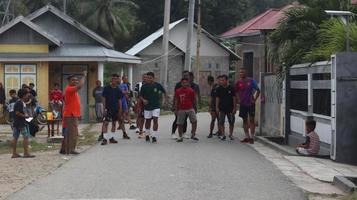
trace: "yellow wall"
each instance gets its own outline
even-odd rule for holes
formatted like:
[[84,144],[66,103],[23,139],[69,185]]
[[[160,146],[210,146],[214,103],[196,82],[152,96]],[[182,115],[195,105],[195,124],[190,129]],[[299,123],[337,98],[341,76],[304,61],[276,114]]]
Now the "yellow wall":
[[24,45],[6,44],[0,44],[0,53],[48,53],[49,51],[49,46],[47,45]]
[[49,93],[48,95],[49,87],[48,81],[49,79],[49,67],[48,62],[40,62],[39,64],[38,62],[37,73],[37,84],[36,89],[38,96],[38,100],[41,106],[42,106],[46,109],[48,109],[49,99]]

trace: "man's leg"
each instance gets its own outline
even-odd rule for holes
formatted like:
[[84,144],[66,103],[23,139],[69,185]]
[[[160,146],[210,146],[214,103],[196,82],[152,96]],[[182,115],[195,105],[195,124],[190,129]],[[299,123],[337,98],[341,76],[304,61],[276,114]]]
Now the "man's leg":
[[28,137],[24,137],[23,140],[24,155],[24,157],[28,156],[26,157],[30,156],[29,151],[29,138]]
[[71,148],[71,152],[69,153],[76,153],[75,149],[76,151],[76,149],[78,138],[79,133],[78,128],[79,121],[77,117],[74,117],[72,118],[73,122],[73,131],[72,140],[73,140],[72,144],[70,148]]
[[175,133],[177,129],[177,116],[175,112],[175,120],[173,121],[172,128],[172,134],[176,134]]
[[17,129],[17,128],[14,127],[13,130],[13,138],[11,146],[12,146],[12,158],[16,158],[20,156],[18,155],[16,150],[19,134],[19,133]]
[[210,131],[208,137],[208,138],[212,138],[213,134],[213,132],[216,120],[217,117],[215,112],[211,112],[211,114],[210,112],[211,116]]
[[219,114],[219,129],[220,135],[222,140],[225,140],[225,118],[226,114],[225,113],[221,111]]
[[102,134],[101,138],[102,136],[102,141],[101,145],[105,145],[109,142],[106,140],[108,140],[110,136],[108,138],[108,128],[109,122],[105,120],[104,120],[102,124]]

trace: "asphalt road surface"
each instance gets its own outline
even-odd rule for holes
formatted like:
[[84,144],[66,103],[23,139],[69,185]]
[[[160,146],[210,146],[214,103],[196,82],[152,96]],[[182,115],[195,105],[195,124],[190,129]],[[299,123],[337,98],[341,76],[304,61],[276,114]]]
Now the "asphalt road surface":
[[160,118],[159,139],[157,144],[151,144],[137,138],[135,133],[131,133],[132,139],[128,141],[119,140],[119,144],[113,144],[105,146],[97,145],[68,162],[48,176],[36,181],[10,197],[11,200],[91,199],[119,199],[142,200],[263,200],[296,200],[305,199],[304,193],[290,182],[276,167],[248,145],[239,143],[238,138],[234,141],[220,141],[216,139],[207,139],[209,120],[208,114],[200,114],[198,135],[201,141],[197,142],[186,140],[182,143],[178,143],[170,139],[172,116],[164,116]]

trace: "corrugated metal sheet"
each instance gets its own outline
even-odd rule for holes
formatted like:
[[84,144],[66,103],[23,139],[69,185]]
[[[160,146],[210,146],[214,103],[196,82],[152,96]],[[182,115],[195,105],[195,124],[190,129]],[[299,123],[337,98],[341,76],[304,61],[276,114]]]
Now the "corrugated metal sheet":
[[[152,43],[163,35],[163,28],[161,28],[155,32],[144,39],[135,45],[130,49],[126,52],[127,54],[131,55],[135,55],[137,54],[152,44]],[[182,19],[180,20],[179,20],[170,24],[169,26],[169,30],[170,30],[180,23],[186,19]]]

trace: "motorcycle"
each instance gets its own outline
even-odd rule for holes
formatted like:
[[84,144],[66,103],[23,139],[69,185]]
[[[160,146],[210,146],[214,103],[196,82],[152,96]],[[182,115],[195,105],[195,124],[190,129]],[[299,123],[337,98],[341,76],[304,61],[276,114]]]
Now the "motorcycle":
[[39,105],[37,104],[33,109],[33,115],[32,115],[33,117],[39,125],[46,125],[47,123],[47,111]]

